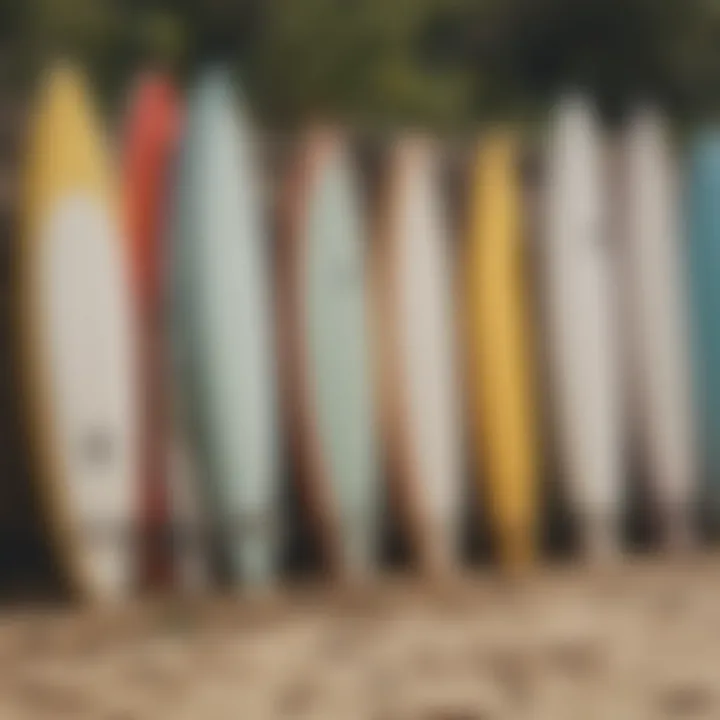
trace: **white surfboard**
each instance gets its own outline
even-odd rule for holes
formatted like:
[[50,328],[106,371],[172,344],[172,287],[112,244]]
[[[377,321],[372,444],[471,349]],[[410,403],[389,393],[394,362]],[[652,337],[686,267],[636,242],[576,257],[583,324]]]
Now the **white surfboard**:
[[608,237],[602,150],[599,128],[592,108],[583,98],[571,98],[564,101],[555,109],[549,141],[545,236],[542,241],[542,249],[547,338],[554,409],[557,418],[560,459],[569,495],[587,551],[594,557],[609,557],[619,548],[623,489],[622,426],[620,367],[615,300],[617,287],[612,262],[612,238]]
[[379,240],[377,273],[383,287],[379,326],[383,329],[384,377],[383,393],[393,480],[418,558],[425,568],[434,569],[451,566],[458,546],[460,498],[462,483],[461,437],[457,388],[457,371],[452,249],[442,201],[436,154],[430,142],[418,137],[400,139],[393,151],[384,230]]
[[627,329],[624,335],[629,345],[628,387],[634,401],[633,416],[645,463],[664,522],[667,539],[674,545],[687,545],[691,535],[690,519],[696,479],[688,325],[677,179],[667,131],[661,117],[649,109],[635,114],[627,128],[619,182],[625,201],[623,210],[624,230],[618,246],[623,267]]
[[107,149],[95,121],[88,94],[80,73],[64,66],[48,74],[32,130],[23,208],[23,229],[19,251],[19,286],[26,386],[37,472],[48,522],[68,580],[76,591],[88,598],[116,598],[127,593],[133,581],[138,483],[135,347],[128,269],[107,159]]

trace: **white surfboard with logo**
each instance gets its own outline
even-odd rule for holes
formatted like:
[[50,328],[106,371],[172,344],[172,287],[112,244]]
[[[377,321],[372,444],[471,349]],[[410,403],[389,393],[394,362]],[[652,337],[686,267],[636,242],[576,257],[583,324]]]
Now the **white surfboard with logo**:
[[130,591],[134,573],[137,487],[135,345],[127,263],[104,144],[81,74],[68,67],[61,67],[48,74],[34,120],[23,201],[23,228],[19,249],[20,322],[29,420],[43,507],[65,577],[75,591],[87,598],[116,598]]

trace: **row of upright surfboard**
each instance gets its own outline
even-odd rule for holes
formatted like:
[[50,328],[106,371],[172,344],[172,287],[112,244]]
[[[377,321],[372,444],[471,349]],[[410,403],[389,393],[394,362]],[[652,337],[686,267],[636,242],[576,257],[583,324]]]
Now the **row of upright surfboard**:
[[[276,243],[265,215],[253,133],[225,68],[201,71],[182,105],[168,80],[151,74],[140,79],[130,99],[119,150],[119,184],[80,72],[62,65],[46,77],[30,133],[18,257],[24,383],[44,508],[63,570],[74,588],[88,597],[115,597],[140,584],[203,585],[208,574],[208,554],[219,556],[230,577],[253,587],[275,582],[284,535],[280,475],[287,465],[330,570],[360,576],[376,566],[382,514],[392,502],[417,563],[428,572],[450,569],[457,560],[468,453],[493,521],[501,558],[510,568],[526,565],[536,551],[541,491],[541,425],[549,404],[565,486],[590,555],[603,558],[619,550],[629,439],[638,440],[668,541],[684,547],[695,534],[692,515],[704,475],[720,471],[720,284],[720,139],[711,135],[696,142],[688,177],[689,246],[681,229],[678,167],[659,116],[642,112],[630,123],[614,163],[608,163],[591,105],[578,97],[559,104],[549,125],[539,212],[529,213],[520,175],[521,140],[511,131],[488,132],[473,153],[462,237],[452,229],[442,195],[437,146],[420,136],[399,137],[387,154],[377,211],[363,199],[349,144],[341,133],[317,129],[296,145],[275,203]],[[695,358],[706,432],[698,433],[691,361],[691,316],[697,321]]]

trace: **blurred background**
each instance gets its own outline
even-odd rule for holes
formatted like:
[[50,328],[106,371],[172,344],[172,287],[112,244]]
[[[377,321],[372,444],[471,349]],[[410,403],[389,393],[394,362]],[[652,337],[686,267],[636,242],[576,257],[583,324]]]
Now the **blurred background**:
[[3,0],[0,11],[0,80],[4,92],[22,92],[40,66],[59,52],[70,52],[83,60],[108,103],[116,102],[134,68],[153,57],[186,72],[203,53],[225,42],[240,71],[253,105],[267,123],[285,127],[319,115],[349,118],[356,124],[406,123],[452,129],[471,127],[477,120],[499,115],[534,115],[567,86],[581,87],[596,96],[606,114],[620,114],[630,99],[651,98],[682,118],[716,114],[720,101],[716,89],[720,74],[720,4],[706,0],[671,2],[646,0],[400,0],[390,3],[379,0],[275,0],[134,0]]
[[[66,54],[80,60],[90,76],[108,118],[120,118],[128,86],[137,71],[157,63],[182,78],[214,53],[231,58],[250,105],[265,130],[288,133],[315,119],[333,119],[370,132],[421,126],[449,139],[472,135],[479,124],[494,119],[541,119],[557,96],[568,89],[580,89],[594,98],[608,122],[619,120],[639,100],[650,100],[666,111],[681,126],[713,120],[720,107],[720,2],[636,0],[273,0],[0,0],[0,294],[9,303],[10,249],[24,114],[33,96],[37,74],[53,59]],[[17,425],[11,353],[1,352],[0,389],[0,461],[4,466],[0,488],[0,532],[9,538],[0,544],[0,566],[13,569],[3,579],[42,565],[43,549],[25,537],[29,518],[36,518]],[[8,312],[1,313],[0,348],[8,347]],[[20,536],[24,552],[17,551]]]
[[[473,136],[480,124],[496,119],[541,120],[560,93],[578,88],[595,99],[607,122],[620,121],[639,99],[658,104],[681,127],[714,119],[720,107],[720,2],[634,0],[273,0],[0,0],[0,295],[9,306],[10,249],[25,114],[32,100],[38,75],[55,57],[68,55],[79,60],[87,71],[112,129],[121,116],[129,85],[137,71],[158,64],[182,79],[215,53],[232,59],[246,99],[264,130],[283,135],[321,118],[344,122],[361,131],[381,132],[398,127],[422,127],[448,139]],[[12,352],[0,352],[0,462],[4,467],[0,489],[0,567],[0,585],[25,586],[24,572],[43,579],[53,575],[41,532],[26,532],[40,515],[35,508],[18,426]],[[10,347],[9,312],[1,313],[0,348]],[[549,524],[564,545],[563,517]]]
[[[118,118],[135,71],[157,63],[183,79],[213,53],[231,57],[249,104],[264,129],[283,135],[319,119],[332,119],[372,133],[419,126],[449,139],[472,135],[480,124],[496,119],[541,120],[560,93],[577,87],[595,99],[607,123],[619,122],[640,99],[654,102],[681,128],[720,119],[720,0],[0,0],[0,586],[3,598],[44,597],[36,587],[58,584],[39,518],[19,427],[13,355],[9,353],[11,248],[24,118],[39,72],[54,58],[67,54],[80,60],[98,93],[106,118]],[[707,629],[717,622],[716,569],[710,567],[703,581],[684,567],[675,575],[642,574],[621,588],[595,576],[579,587],[562,578],[520,597],[512,592],[471,618],[447,612],[434,624],[402,610],[392,618],[393,635],[379,619],[371,632],[366,618],[328,627],[322,663],[310,636],[324,612],[313,607],[304,626],[268,631],[265,647],[254,641],[237,648],[228,643],[196,656],[164,636],[144,659],[154,691],[166,679],[167,702],[132,707],[122,688],[135,661],[129,656],[94,664],[85,653],[102,636],[106,645],[128,632],[133,642],[153,636],[157,625],[65,627],[58,630],[52,677],[30,675],[23,699],[32,717],[99,717],[100,706],[114,717],[196,717],[225,717],[195,682],[194,706],[172,705],[210,656],[217,661],[218,682],[237,700],[237,668],[242,666],[246,697],[274,703],[275,714],[247,705],[247,717],[369,717],[362,703],[382,696],[390,683],[407,694],[406,710],[381,717],[468,720],[495,717],[531,717],[533,703],[548,709],[546,717],[715,717],[712,651],[697,665],[682,663],[713,641]],[[312,688],[331,686],[311,679],[313,669],[327,677],[364,653],[362,639],[373,642],[363,667],[371,674],[341,701],[330,692],[323,713],[313,707]],[[73,702],[99,681],[101,668],[110,679],[102,698],[73,714]],[[448,675],[447,696],[425,700],[434,679]],[[674,657],[688,672],[650,668],[650,660]],[[174,615],[162,628],[185,626],[188,617]],[[253,678],[272,678],[278,683],[262,691]],[[144,688],[143,670],[134,669],[134,688]],[[691,628],[676,621],[683,612],[697,620]],[[636,682],[624,669],[629,661],[639,671]],[[63,653],[76,646],[81,649],[70,662]],[[59,673],[64,667],[76,670],[72,679]],[[399,675],[389,681],[382,675],[388,668]],[[546,694],[532,690],[544,678]],[[404,671],[416,679],[403,685]],[[547,633],[535,619],[545,617]],[[589,701],[599,714],[588,714]]]

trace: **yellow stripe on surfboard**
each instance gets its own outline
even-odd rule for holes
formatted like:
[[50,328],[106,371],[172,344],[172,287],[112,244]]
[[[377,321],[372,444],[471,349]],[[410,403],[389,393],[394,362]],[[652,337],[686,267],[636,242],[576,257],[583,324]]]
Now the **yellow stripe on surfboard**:
[[110,187],[110,168],[106,165],[104,143],[93,122],[94,110],[90,105],[88,92],[81,74],[69,66],[61,65],[49,73],[45,80],[34,118],[34,123],[29,141],[29,155],[26,179],[24,212],[26,239],[38,238],[37,228],[59,197],[68,190],[82,190],[97,196],[98,200],[114,207],[115,196]]
[[73,591],[86,598],[93,596],[93,582],[84,573],[78,551],[78,543],[73,537],[69,511],[62,491],[56,434],[50,426],[48,413],[50,390],[42,380],[45,376],[37,319],[39,314],[37,283],[42,226],[59,201],[69,192],[79,192],[95,198],[109,209],[113,219],[117,222],[117,204],[111,188],[111,172],[106,162],[103,138],[95,126],[87,88],[80,72],[63,63],[52,69],[43,79],[31,123],[28,138],[21,211],[21,223],[17,257],[18,329],[28,421],[35,460],[34,473],[38,479],[42,505],[63,572]]
[[477,459],[482,468],[484,490],[480,493],[488,503],[503,563],[512,569],[528,564],[535,553],[535,533],[537,502],[537,447],[532,393],[529,324],[523,274],[521,189],[518,169],[519,143],[513,132],[497,130],[487,136],[476,153],[470,189],[470,225],[466,261],[466,311],[471,393],[472,446],[477,449]]

